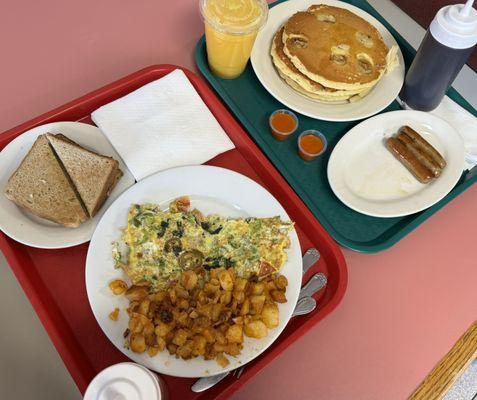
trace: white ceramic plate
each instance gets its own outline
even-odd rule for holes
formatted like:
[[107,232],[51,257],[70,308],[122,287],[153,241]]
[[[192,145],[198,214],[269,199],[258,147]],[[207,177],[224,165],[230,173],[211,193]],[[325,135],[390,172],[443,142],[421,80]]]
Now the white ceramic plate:
[[[291,246],[287,251],[288,259],[281,272],[289,281],[286,293],[288,301],[279,305],[280,326],[270,331],[268,336],[260,340],[245,338],[244,348],[238,357],[229,357],[230,365],[224,369],[213,360],[205,361],[202,357],[186,361],[170,355],[165,351],[152,358],[145,354],[137,354],[125,348],[123,334],[128,324],[127,308],[128,302],[124,296],[113,296],[107,284],[114,279],[123,279],[129,282],[122,270],[114,269],[111,253],[111,243],[118,239],[127,222],[127,213],[130,206],[135,203],[154,203],[166,208],[173,199],[186,195],[190,196],[192,205],[207,214],[215,213],[230,217],[262,217],[279,216],[288,222],[289,217],[283,208],[273,196],[257,183],[242,175],[226,169],[208,166],[193,166],[170,169],[156,174],[144,179],[122,194],[105,213],[94,234],[88,251],[86,265],[86,286],[90,305],[99,324],[106,335],[115,346],[132,360],[158,372],[174,376],[187,377],[199,377],[221,373],[241,366],[255,358],[274,342],[285,327],[290,318],[298,298],[302,277],[301,253],[298,238],[295,231],[290,232]],[[118,321],[112,322],[107,315],[116,307],[120,307],[120,316]]]
[[[19,242],[33,247],[54,249],[68,247],[80,244],[90,240],[94,230],[103,213],[116,197],[135,182],[133,177],[109,142],[97,127],[87,124],[75,122],[55,122],[34,128],[20,135],[7,145],[0,153],[0,229],[7,235]],[[95,217],[85,222],[77,228],[67,228],[44,219],[39,218],[17,206],[5,197],[3,193],[9,178],[19,165],[32,146],[38,136],[49,132],[54,133],[62,133],[79,144],[97,152],[114,158],[119,161],[119,165],[124,174],[104,204]]]
[[[398,51],[399,65],[389,74],[384,76],[372,91],[363,99],[355,103],[333,104],[326,104],[310,99],[294,90],[280,77],[273,64],[270,53],[271,45],[274,35],[281,25],[285,22],[296,12],[306,10],[310,5],[317,4],[316,0],[289,0],[270,9],[267,24],[258,34],[251,55],[252,66],[259,80],[268,92],[287,107],[307,116],[318,119],[330,121],[349,121],[363,119],[375,114],[387,107],[398,95],[404,81],[404,62],[401,50]],[[389,48],[397,43],[388,30],[376,19],[364,11],[350,4],[334,0],[320,0],[318,3],[325,4],[348,9],[369,22],[377,28]]]
[[[360,123],[349,131],[335,146],[328,163],[328,180],[333,191],[340,200],[349,207],[364,214],[380,217],[396,217],[416,213],[431,206],[446,196],[458,181],[463,171],[465,154],[462,139],[455,129],[446,122],[428,113],[417,111],[395,111],[376,116]],[[447,164],[439,178],[426,185],[418,182],[413,176],[385,147],[384,139],[395,134],[402,125],[408,125],[417,131],[443,155]]]

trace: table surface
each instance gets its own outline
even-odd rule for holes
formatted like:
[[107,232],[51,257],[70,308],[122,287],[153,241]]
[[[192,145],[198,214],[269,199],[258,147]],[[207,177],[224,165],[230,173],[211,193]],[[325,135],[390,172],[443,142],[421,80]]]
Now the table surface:
[[[344,250],[349,272],[349,286],[343,302],[334,312],[284,353],[247,385],[234,395],[233,399],[367,399],[402,399],[409,395],[476,317],[477,308],[475,239],[477,187],[472,187],[391,249],[375,255],[361,254]],[[0,33],[3,57],[0,79],[0,132],[76,97],[150,64],[173,63],[193,69],[193,47],[203,31],[196,0],[169,2],[165,0],[145,0],[133,2],[120,2],[111,0],[72,2],[49,0],[38,2],[19,0],[0,12]],[[372,4],[416,47],[424,31],[387,0],[371,0]],[[476,107],[477,103],[477,77],[467,66],[456,81],[456,86]],[[24,385],[24,363],[10,364],[8,374],[0,374],[0,387]],[[15,329],[4,331],[8,344],[23,339],[29,343],[44,333],[16,339]],[[0,308],[2,316],[12,312],[11,307]],[[80,397],[69,386],[70,398]],[[16,315],[15,319],[32,318],[25,314]],[[6,365],[0,357],[0,370],[6,370]],[[34,363],[40,371],[42,358]],[[1,267],[6,268],[2,258]]]

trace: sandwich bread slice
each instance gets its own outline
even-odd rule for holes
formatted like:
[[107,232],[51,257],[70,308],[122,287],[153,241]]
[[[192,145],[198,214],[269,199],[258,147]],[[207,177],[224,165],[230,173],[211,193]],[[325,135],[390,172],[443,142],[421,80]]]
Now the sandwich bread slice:
[[74,187],[55,154],[46,135],[39,135],[32,147],[17,169],[8,181],[5,191],[6,197],[18,205],[38,216],[68,227],[76,227],[89,218],[83,206],[81,200]]
[[122,171],[119,168],[118,161],[110,157],[104,156],[84,148],[61,134],[56,135],[50,134],[46,135],[57,156],[71,180],[82,200],[90,217],[94,217],[122,175]]

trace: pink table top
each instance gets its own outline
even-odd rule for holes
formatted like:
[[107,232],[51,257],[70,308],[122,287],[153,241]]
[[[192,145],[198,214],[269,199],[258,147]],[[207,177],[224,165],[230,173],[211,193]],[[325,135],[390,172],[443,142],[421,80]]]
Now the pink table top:
[[[402,399],[412,391],[475,319],[477,308],[475,239],[477,187],[473,187],[390,250],[374,255],[359,254],[344,249],[349,271],[349,287],[340,307],[235,395],[234,399],[267,399],[278,398],[301,399]],[[0,77],[0,132],[76,97],[150,64],[171,63],[194,69],[193,49],[203,30],[196,0],[167,1],[163,0],[124,1],[110,0],[73,2],[48,0],[37,2],[20,0],[9,4],[0,17],[0,36],[2,40],[2,65]]]

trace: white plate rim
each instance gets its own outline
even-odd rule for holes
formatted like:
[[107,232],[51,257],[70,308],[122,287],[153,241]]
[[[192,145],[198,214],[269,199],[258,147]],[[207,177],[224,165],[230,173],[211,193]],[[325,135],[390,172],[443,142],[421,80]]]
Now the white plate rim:
[[[35,248],[52,249],[60,249],[75,246],[86,242],[90,240],[96,225],[107,208],[120,193],[136,182],[116,151],[97,126],[85,123],[72,121],[59,121],[37,126],[19,135],[5,146],[0,153],[0,230],[8,236],[18,242]],[[47,132],[64,134],[74,141],[101,154],[110,156],[118,160],[120,169],[123,171],[123,175],[104,204],[95,217],[86,221],[77,228],[64,227],[33,216],[6,198],[3,192],[9,178],[19,165],[21,161],[30,149],[37,137]]]
[[[295,12],[304,10],[317,2],[314,0],[288,0],[270,8],[267,23],[258,34],[252,50],[251,59],[251,64],[256,76],[265,89],[276,99],[287,107],[306,116],[327,121],[337,122],[352,121],[367,118],[383,110],[396,99],[403,85],[405,69],[403,56],[398,44],[387,28],[374,17],[365,11],[353,5],[337,0],[321,0],[320,3],[348,9],[365,19],[377,28],[388,46],[394,45],[398,46],[398,53],[399,65],[389,74],[383,77],[370,94],[358,102],[345,104],[325,104],[308,98],[289,87],[278,74],[274,66],[269,53],[273,36],[280,25]],[[353,114],[346,115],[346,111],[357,109]],[[371,100],[378,103],[373,107],[369,106]],[[342,110],[337,112],[331,110]]]
[[[397,110],[378,115],[361,122],[346,133],[335,146],[330,156],[327,166],[327,177],[331,188],[335,195],[348,207],[360,213],[374,217],[387,218],[401,217],[417,213],[430,207],[446,196],[454,187],[460,178],[464,168],[465,152],[462,139],[458,132],[446,121],[432,114],[420,111],[410,110]],[[381,131],[385,131],[387,122],[395,124],[398,120],[403,126],[410,121],[431,127],[434,134],[447,143],[445,150],[448,154],[446,158],[447,166],[439,179],[429,184],[420,192],[393,202],[383,202],[380,209],[379,202],[369,201],[365,207],[354,204],[346,194],[351,190],[345,189],[346,185],[340,184],[345,168],[340,160],[352,158],[345,154],[348,143],[352,140],[357,140],[359,136],[371,131],[373,125],[379,126]],[[436,125],[443,129],[435,129]],[[383,151],[387,151],[383,144]],[[438,181],[440,186],[434,185]]]
[[[238,361],[231,362],[228,367],[222,368],[213,360],[207,362],[201,359],[201,366],[191,371],[187,369],[187,364],[195,360],[177,360],[165,351],[151,358],[144,354],[139,355],[126,349],[121,345],[122,333],[127,325],[113,326],[118,332],[112,333],[111,325],[107,318],[106,307],[102,313],[95,297],[101,296],[114,300],[109,306],[113,307],[121,299],[111,294],[107,287],[108,281],[97,282],[95,267],[101,258],[108,257],[103,251],[110,253],[110,242],[104,243],[101,251],[100,240],[107,241],[115,228],[112,219],[121,212],[124,218],[127,213],[127,208],[120,210],[123,202],[129,206],[133,197],[137,202],[139,193],[143,197],[147,186],[152,187],[159,181],[165,182],[174,175],[181,174],[183,180],[175,186],[166,189],[177,194],[173,197],[188,195],[194,196],[198,193],[186,193],[180,186],[185,184],[184,176],[189,173],[212,179],[228,179],[243,188],[248,187],[258,195],[270,201],[265,209],[260,211],[257,216],[271,216],[270,211],[279,211],[279,215],[285,220],[291,220],[281,204],[268,191],[255,181],[237,172],[221,167],[200,165],[173,168],[151,175],[127,190],[120,196],[116,200],[104,214],[93,235],[87,254],[85,276],[86,289],[90,306],[97,321],[104,333],[115,347],[132,360],[157,372],[179,377],[197,378],[212,375],[229,371],[244,365],[260,355],[278,338],[290,319],[301,287],[302,273],[301,247],[295,229],[290,233],[291,245],[287,252],[289,257],[281,272],[287,276],[289,283],[287,290],[287,303],[279,304],[280,314],[280,323],[279,327],[269,332],[269,336],[260,340],[266,342],[258,351],[254,349],[253,354],[242,362],[242,355],[238,357]],[[121,275],[125,280],[125,275],[122,271],[114,270],[110,254],[109,256],[108,272],[117,271],[117,276],[109,279],[116,279]],[[171,364],[167,365],[167,361],[176,361],[180,363],[180,368],[171,369]],[[242,203],[249,201],[244,198],[234,201]],[[257,340],[245,338],[253,343],[258,344]],[[119,225],[117,233],[114,237],[119,238]],[[233,194],[228,191],[226,198]],[[164,202],[164,198],[157,201],[159,203]],[[106,265],[104,260],[100,265]],[[234,360],[233,356],[228,359]],[[169,196],[164,196],[170,200]]]

